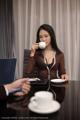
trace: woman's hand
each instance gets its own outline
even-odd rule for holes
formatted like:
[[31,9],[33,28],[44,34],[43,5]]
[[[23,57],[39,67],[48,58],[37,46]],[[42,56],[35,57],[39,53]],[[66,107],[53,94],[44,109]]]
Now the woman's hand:
[[39,47],[39,43],[34,43],[31,48],[31,52],[30,56],[33,57],[36,51]]
[[68,80],[69,78],[67,74],[62,74],[61,77],[61,79]]

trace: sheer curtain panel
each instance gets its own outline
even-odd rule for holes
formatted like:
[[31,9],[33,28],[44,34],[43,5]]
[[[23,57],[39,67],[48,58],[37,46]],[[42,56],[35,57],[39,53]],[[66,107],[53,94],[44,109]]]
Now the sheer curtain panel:
[[18,76],[20,77],[22,76],[23,68],[23,53],[24,49],[30,49],[33,42],[35,42],[36,38],[36,33],[38,28],[41,24],[46,23],[52,25],[55,31],[57,41],[58,45],[64,53],[65,57],[65,62],[67,73],[69,74],[69,78],[73,80],[79,80],[80,76],[80,72],[79,74],[80,68],[80,55],[79,51],[80,47],[80,9],[80,0],[13,0],[13,7],[15,31],[15,52],[18,59],[18,63],[17,67],[18,71]]

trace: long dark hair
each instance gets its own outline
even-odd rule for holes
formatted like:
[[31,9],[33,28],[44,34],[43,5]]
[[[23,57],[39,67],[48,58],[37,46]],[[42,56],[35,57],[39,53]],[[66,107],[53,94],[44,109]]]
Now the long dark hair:
[[55,33],[53,29],[50,25],[46,24],[44,24],[40,26],[37,32],[37,34],[36,43],[40,42],[39,35],[40,30],[44,30],[48,32],[51,38],[51,45],[54,50],[60,53],[61,53],[61,52],[57,45]]

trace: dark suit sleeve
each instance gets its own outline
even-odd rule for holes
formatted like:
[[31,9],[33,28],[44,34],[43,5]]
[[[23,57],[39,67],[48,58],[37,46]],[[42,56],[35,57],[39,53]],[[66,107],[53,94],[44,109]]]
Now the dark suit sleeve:
[[6,92],[4,86],[0,86],[0,100],[5,100],[6,98]]

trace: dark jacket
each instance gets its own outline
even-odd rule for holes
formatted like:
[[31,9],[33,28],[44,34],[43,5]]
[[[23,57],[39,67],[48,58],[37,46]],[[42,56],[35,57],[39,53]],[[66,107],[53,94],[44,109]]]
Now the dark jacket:
[[6,98],[6,92],[4,86],[0,86],[0,100],[5,100]]
[[[47,64],[44,63],[44,58],[42,52],[38,51],[36,52],[34,57],[29,57],[28,63],[27,61],[26,63],[28,64],[24,64],[23,73],[23,77],[37,77],[41,79],[48,79],[48,76],[49,72],[48,74]],[[57,53],[56,51],[56,57],[55,55],[56,60],[56,64],[54,66],[50,67],[50,79],[53,79],[58,77],[59,76],[60,78],[61,75],[66,73],[65,68],[64,58],[64,54],[61,52],[62,53]],[[54,63],[54,58],[53,61]],[[49,64],[48,66],[50,66]]]

